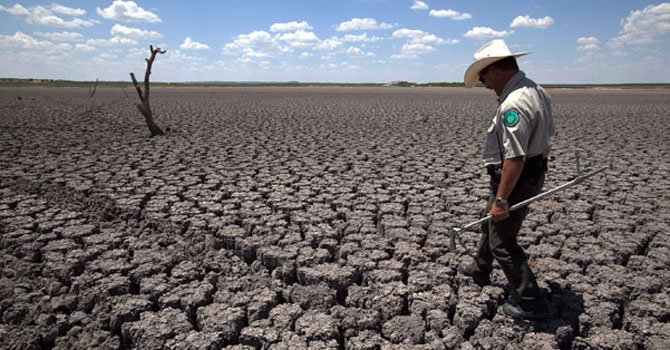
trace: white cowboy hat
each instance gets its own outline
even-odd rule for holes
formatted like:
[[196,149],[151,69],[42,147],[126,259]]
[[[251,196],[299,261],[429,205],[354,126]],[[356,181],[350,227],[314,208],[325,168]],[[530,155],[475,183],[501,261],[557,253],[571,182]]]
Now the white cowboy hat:
[[464,83],[467,88],[473,87],[479,79],[480,72],[486,67],[495,62],[508,57],[520,57],[529,54],[530,52],[511,53],[503,39],[495,39],[485,44],[476,51],[474,55],[474,61],[468,68],[465,73],[464,79]]

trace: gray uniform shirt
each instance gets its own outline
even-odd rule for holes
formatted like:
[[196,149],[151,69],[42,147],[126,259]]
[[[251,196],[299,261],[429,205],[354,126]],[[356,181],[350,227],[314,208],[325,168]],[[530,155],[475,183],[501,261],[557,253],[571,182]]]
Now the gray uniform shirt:
[[524,73],[519,70],[506,85],[499,99],[500,104],[487,130],[486,142],[483,155],[485,165],[502,163],[501,156],[506,159],[522,156],[525,159],[539,155],[548,156],[551,148],[551,137],[554,133],[553,120],[551,110],[551,98],[542,87],[526,77]]

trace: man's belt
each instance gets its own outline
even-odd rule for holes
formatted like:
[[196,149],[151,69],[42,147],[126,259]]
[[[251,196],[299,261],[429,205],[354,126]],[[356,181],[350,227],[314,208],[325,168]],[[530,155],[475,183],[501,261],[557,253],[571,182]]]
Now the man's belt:
[[[524,166],[520,178],[525,178],[528,176],[536,175],[540,175],[544,173],[548,170],[548,160],[541,155],[539,155],[527,159],[524,163]],[[486,166],[487,170],[487,174],[493,177],[500,177],[501,175],[502,164],[491,164]]]

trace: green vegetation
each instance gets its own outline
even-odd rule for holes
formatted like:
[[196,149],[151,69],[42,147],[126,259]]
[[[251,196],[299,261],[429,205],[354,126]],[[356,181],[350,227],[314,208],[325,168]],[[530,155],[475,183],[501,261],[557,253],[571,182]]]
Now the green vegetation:
[[[86,88],[95,86],[95,81],[77,81],[63,80],[41,79],[24,79],[4,78],[0,78],[0,87],[81,87]],[[132,87],[132,83],[129,81],[127,82],[99,82],[98,87]]]
[[[319,86],[356,87],[368,87],[383,86],[386,84],[376,83],[333,83],[311,82],[297,82],[293,81],[287,82],[193,82],[180,82],[176,83],[168,82],[155,82],[151,81],[151,87],[296,87]],[[26,79],[0,78],[0,87],[80,87],[87,88],[95,85],[95,81],[81,81],[63,80],[41,79]],[[100,81],[97,87],[124,87],[133,88],[132,81]]]
[[[575,88],[573,89],[606,88],[633,89],[633,88],[642,89],[647,89],[670,88],[670,84],[649,83],[649,84],[634,83],[618,84],[566,84],[544,83],[542,86],[546,88]],[[392,81],[389,86],[410,87],[463,87],[464,83],[454,82],[437,82],[419,83],[404,81]],[[482,83],[477,83],[477,87],[483,87]]]
[[578,89],[601,88],[630,89],[666,89],[670,88],[670,83],[637,83],[615,84],[550,84],[540,84],[546,88],[571,88]]
[[[394,81],[390,83],[340,83],[306,82],[291,81],[285,82],[223,82],[213,81],[211,82],[180,82],[176,83],[166,82],[152,82],[152,87],[312,87],[316,86],[327,87],[380,87],[384,86],[399,87],[463,87],[463,83],[457,82],[434,82],[420,83],[405,81]],[[77,87],[88,88],[95,85],[95,81],[76,81],[68,80],[0,78],[0,87]],[[634,89],[632,88],[651,89],[666,89],[670,88],[670,83],[666,84],[639,84],[635,83],[625,84],[550,84],[541,84],[547,88],[571,88],[578,89],[601,88]],[[129,79],[128,81],[100,81],[97,87],[124,87],[133,88],[132,84]]]

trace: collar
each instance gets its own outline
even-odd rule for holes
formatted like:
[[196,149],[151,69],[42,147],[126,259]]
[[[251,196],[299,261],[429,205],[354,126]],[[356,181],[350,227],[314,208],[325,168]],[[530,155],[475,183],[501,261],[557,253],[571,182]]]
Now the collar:
[[501,95],[498,100],[500,104],[501,103],[506,99],[509,94],[513,91],[518,83],[525,78],[525,74],[523,71],[519,70],[514,76],[512,76],[505,86]]

